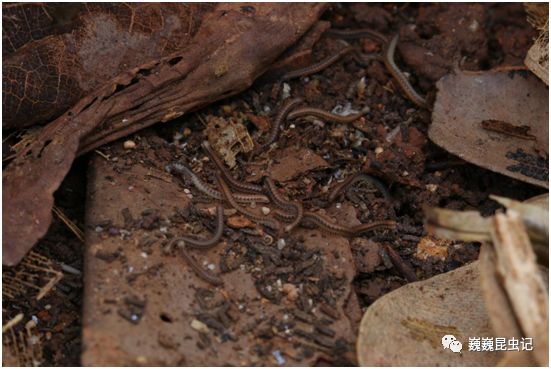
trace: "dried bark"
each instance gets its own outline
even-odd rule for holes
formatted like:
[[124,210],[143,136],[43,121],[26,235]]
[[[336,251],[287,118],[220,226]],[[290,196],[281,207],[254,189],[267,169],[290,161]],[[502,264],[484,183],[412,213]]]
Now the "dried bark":
[[3,6],[3,38],[5,49],[3,68],[3,129],[17,128],[46,123],[59,116],[79,100],[112,78],[128,69],[184,49],[198,29],[205,12],[214,7],[206,4],[112,3],[60,4],[16,3]]
[[[81,100],[76,105],[46,127],[34,144],[20,153],[3,173],[4,186],[3,199],[3,263],[9,265],[16,264],[47,230],[51,220],[51,207],[53,203],[53,192],[57,189],[70,167],[77,152],[83,153],[97,146],[134,132],[160,121],[165,122],[220,99],[226,98],[244,90],[275,61],[278,56],[301,37],[314,23],[325,8],[325,4],[270,4],[263,3],[245,7],[239,4],[218,4],[214,11],[206,15],[196,36],[187,49],[132,69],[118,76]],[[111,132],[108,137],[101,134],[103,129]]]

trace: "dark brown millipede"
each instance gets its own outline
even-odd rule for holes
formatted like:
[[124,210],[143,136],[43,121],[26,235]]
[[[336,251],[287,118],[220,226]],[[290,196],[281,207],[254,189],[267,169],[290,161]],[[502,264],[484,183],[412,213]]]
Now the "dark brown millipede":
[[258,215],[246,209],[238,204],[233,197],[233,195],[227,184],[224,181],[220,173],[216,172],[216,177],[221,190],[227,201],[239,212],[255,221],[268,227],[277,230],[278,232],[281,230],[281,226],[279,222],[275,219],[264,216]]
[[289,232],[295,228],[301,222],[303,214],[303,208],[301,203],[297,201],[293,202],[289,201],[285,199],[279,194],[275,185],[269,177],[264,178],[269,198],[278,206],[285,210],[292,211],[296,214],[292,222],[285,227],[285,231]]
[[262,193],[263,189],[262,186],[241,182],[233,178],[230,173],[225,166],[222,161],[214,150],[210,145],[208,141],[203,141],[202,145],[209,155],[217,167],[221,172],[224,178],[229,185],[237,191],[241,191],[249,193],[257,194]]
[[[223,200],[224,196],[218,191],[212,188],[205,183],[190,169],[184,165],[178,163],[174,163],[168,167],[171,172],[178,174],[182,176],[188,177],[196,188],[208,196],[217,200]],[[253,203],[269,203],[269,199],[265,195],[259,194],[245,194],[240,193],[236,194],[233,194],[235,200],[239,203],[244,203],[248,204]]]
[[365,29],[335,29],[331,28],[326,31],[325,34],[334,37],[344,39],[348,39],[369,38],[384,43],[388,43],[388,38],[384,35],[376,31],[369,29],[363,28]]
[[280,127],[283,122],[287,117],[290,111],[295,108],[298,104],[302,103],[303,99],[301,98],[294,98],[287,101],[282,105],[275,118],[272,126],[270,134],[266,140],[262,147],[265,148],[272,144],[272,143],[276,141],[279,135]]
[[223,281],[217,276],[210,273],[203,269],[189,253],[187,248],[208,249],[213,247],[218,244],[223,232],[224,222],[223,208],[221,205],[217,205],[217,224],[215,232],[210,238],[203,240],[198,239],[186,236],[182,236],[177,238],[172,241],[169,248],[171,248],[175,243],[180,248],[182,255],[198,276],[205,281],[214,285],[222,285]]
[[364,115],[368,112],[367,108],[361,109],[363,110],[355,114],[351,114],[344,116],[335,114],[319,109],[311,107],[303,107],[293,110],[287,117],[290,121],[304,116],[314,116],[318,118],[322,119],[326,121],[344,124],[348,124],[355,121]]
[[422,96],[417,93],[411,85],[408,80],[400,70],[395,63],[394,59],[394,55],[399,36],[397,33],[387,45],[385,49],[384,56],[383,60],[386,67],[389,72],[398,84],[407,97],[413,102],[417,105],[424,108],[428,107],[426,100]]
[[317,73],[325,69],[329,66],[334,63],[338,60],[343,56],[350,52],[357,51],[357,48],[353,46],[347,46],[336,53],[316,63],[306,67],[288,72],[283,75],[282,78],[284,81],[289,80],[295,78],[302,77]]

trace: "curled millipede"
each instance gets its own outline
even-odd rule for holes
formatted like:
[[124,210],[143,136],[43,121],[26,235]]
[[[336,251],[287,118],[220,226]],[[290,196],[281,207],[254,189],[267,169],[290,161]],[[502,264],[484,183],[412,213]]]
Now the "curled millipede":
[[385,220],[381,221],[375,221],[368,223],[352,227],[351,230],[354,235],[358,235],[365,232],[382,229],[387,229],[391,230],[396,228],[396,222],[392,220]]
[[381,181],[370,175],[365,173],[357,173],[344,181],[338,184],[331,192],[328,197],[328,202],[333,202],[340,193],[348,188],[354,184],[358,182],[363,181],[373,184],[383,195],[387,201],[391,201],[391,196],[388,190]]
[[279,234],[281,227],[280,223],[276,220],[272,218],[264,216],[258,215],[244,208],[237,203],[233,197],[233,195],[227,184],[224,181],[220,173],[216,172],[216,177],[221,190],[227,201],[239,212],[253,220],[268,227],[278,231]]
[[279,135],[280,127],[283,122],[286,118],[290,111],[300,104],[304,100],[301,98],[294,98],[285,102],[281,107],[272,125],[272,128],[270,134],[263,145],[262,144],[262,149],[267,147],[276,141]]
[[396,222],[390,220],[378,221],[351,227],[342,226],[333,222],[324,216],[308,211],[304,212],[303,221],[314,223],[322,229],[329,233],[349,237],[357,236],[360,234],[369,231],[380,229],[394,229],[396,226]]
[[[268,177],[264,177],[265,183],[268,192],[268,196],[276,205],[285,210],[294,212],[295,214],[293,218],[289,219],[293,221],[285,227],[285,231],[288,232],[292,231],[296,226],[300,224],[303,216],[303,207],[301,203],[297,201],[292,202],[285,199],[280,195],[273,181]],[[276,214],[284,218],[287,214],[285,212],[279,212]]]
[[336,53],[316,63],[306,67],[288,72],[283,75],[282,78],[284,81],[317,73],[325,69],[337,61],[343,56],[350,52],[357,51],[357,48],[353,46],[347,46]]
[[367,113],[370,109],[365,108],[361,111],[355,114],[351,114],[344,116],[335,114],[319,109],[311,107],[302,107],[294,110],[288,115],[288,119],[293,120],[305,116],[314,116],[318,118],[322,119],[326,121],[344,124],[348,124],[355,121]]
[[305,211],[301,222],[311,222],[313,223],[328,233],[347,237],[351,237],[353,235],[351,229],[347,227],[336,224],[324,216],[314,213],[315,212]]
[[[172,172],[188,178],[190,179],[193,184],[197,189],[205,194],[210,197],[220,201],[224,199],[224,196],[218,191],[212,188],[205,183],[190,169],[184,165],[178,163],[174,163],[168,167],[171,172]],[[269,199],[265,195],[257,194],[243,194],[239,193],[233,195],[235,200],[239,203],[243,203],[247,204],[254,203],[270,203]]]
[[217,154],[210,145],[208,141],[203,141],[202,145],[209,155],[219,170],[221,171],[222,175],[227,182],[234,190],[246,192],[255,194],[262,193],[263,189],[262,186],[241,182],[233,178]]
[[216,245],[219,241],[222,235],[224,226],[224,209],[221,205],[217,205],[217,210],[216,208],[217,216],[217,222],[216,229],[214,233],[210,239],[202,240],[186,236],[182,236],[174,240],[172,244],[176,242],[184,241],[186,245],[191,248],[200,249],[208,249]]
[[181,251],[183,257],[193,269],[197,276],[209,283],[214,284],[212,285],[218,286],[224,284],[221,278],[204,270],[197,262],[189,253],[187,249],[186,243],[183,241],[179,241],[177,244]]
[[384,43],[388,43],[388,38],[384,35],[376,31],[369,29],[363,28],[365,29],[351,29],[353,30],[345,29],[335,29],[331,28],[326,31],[325,34],[334,37],[344,39],[349,39],[367,38]]
[[224,221],[223,208],[221,205],[217,205],[217,227],[212,237],[202,240],[186,236],[182,236],[175,239],[170,243],[169,249],[173,247],[175,244],[180,248],[182,255],[198,276],[205,281],[214,285],[222,285],[223,281],[217,276],[210,273],[203,269],[189,253],[187,248],[208,249],[214,247],[219,241],[223,233]]
[[424,108],[428,108],[428,105],[425,98],[424,98],[416,92],[407,79],[397,66],[394,61],[394,55],[399,36],[397,33],[387,45],[385,49],[384,56],[383,60],[386,67],[389,72],[398,84],[407,97],[414,103],[418,106]]

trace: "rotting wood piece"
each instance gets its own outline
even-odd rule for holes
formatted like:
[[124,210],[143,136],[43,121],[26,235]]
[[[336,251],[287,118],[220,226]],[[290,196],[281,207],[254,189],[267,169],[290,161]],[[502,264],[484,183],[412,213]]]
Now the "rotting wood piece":
[[3,173],[4,188],[3,197],[3,264],[10,265],[18,263],[25,254],[46,232],[51,221],[53,194],[69,170],[77,153],[81,154],[158,122],[166,122],[192,110],[203,107],[214,101],[231,96],[249,87],[255,79],[265,71],[276,58],[308,30],[326,8],[325,4],[308,3],[298,4],[254,4],[254,13],[240,4],[221,4],[204,18],[202,25],[188,49],[123,73],[80,101],[72,108],[46,127],[35,143],[19,154]]

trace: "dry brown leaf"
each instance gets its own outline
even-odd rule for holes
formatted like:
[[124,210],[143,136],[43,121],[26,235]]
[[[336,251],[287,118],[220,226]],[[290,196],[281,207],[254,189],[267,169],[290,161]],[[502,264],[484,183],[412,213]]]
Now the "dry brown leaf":
[[[461,72],[444,77],[437,84],[438,91],[433,113],[429,136],[436,144],[465,160],[490,170],[539,186],[548,188],[548,123],[549,119],[547,86],[534,76],[525,70],[502,70],[485,72]],[[526,135],[519,134],[520,130],[526,131]]]
[[213,8],[214,4],[154,3],[101,3],[71,4],[14,3],[3,5],[3,37],[6,52],[3,56],[3,128],[18,128],[45,123],[63,113],[81,98],[120,73],[154,59],[161,58],[186,47],[199,27],[205,13]]
[[[468,337],[489,337],[493,336],[489,323],[489,318],[485,309],[479,280],[478,261],[471,264],[421,282],[411,283],[382,297],[369,307],[362,320],[357,345],[358,361],[361,366],[494,366],[498,361],[500,356],[498,352],[476,352],[468,350]],[[463,348],[460,355],[443,348],[441,341],[443,336],[449,334],[454,335],[457,340],[462,342]]]

